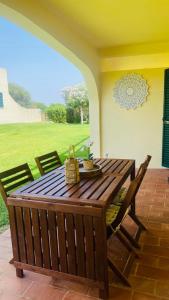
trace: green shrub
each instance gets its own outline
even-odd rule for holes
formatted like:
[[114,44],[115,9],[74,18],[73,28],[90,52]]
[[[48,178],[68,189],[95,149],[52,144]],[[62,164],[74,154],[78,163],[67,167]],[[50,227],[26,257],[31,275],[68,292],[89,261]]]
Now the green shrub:
[[74,123],[74,109],[70,107],[67,107],[66,110],[66,119],[68,123]]
[[65,105],[61,104],[53,104],[48,107],[46,113],[47,111],[47,115],[49,119],[50,120],[56,123],[65,123],[66,121],[66,110]]
[[68,123],[73,123],[77,124],[75,123],[80,123],[80,115],[79,111],[74,109],[74,108],[67,106],[66,109],[66,119]]

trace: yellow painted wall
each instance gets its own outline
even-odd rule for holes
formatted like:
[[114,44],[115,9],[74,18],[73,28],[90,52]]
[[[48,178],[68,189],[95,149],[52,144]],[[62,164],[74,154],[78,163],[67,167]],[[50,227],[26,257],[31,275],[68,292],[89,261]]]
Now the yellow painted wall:
[[[130,30],[130,34],[136,33],[136,40],[134,39],[132,44],[127,40],[119,46],[114,47],[115,45],[110,43],[110,47],[103,43],[107,32],[103,28],[104,22],[99,25],[102,30],[98,30],[98,23],[95,19],[94,23],[99,39],[103,38],[102,43],[102,49],[98,49],[94,39],[88,39],[91,28],[85,33],[85,29],[77,24],[76,16],[73,11],[74,27],[71,17],[65,17],[58,9],[58,1],[31,0],[27,1],[13,0],[0,0],[0,14],[31,32],[66,57],[79,68],[84,75],[89,90],[90,100],[90,120],[91,136],[94,140],[94,154],[100,156],[100,146],[103,157],[108,152],[109,156],[120,157],[127,157],[136,158],[138,164],[148,152],[153,156],[151,167],[161,167],[162,133],[163,89],[163,69],[169,67],[169,46],[168,39],[160,42],[155,41],[157,37],[155,34],[155,40],[147,40],[137,44],[138,32]],[[146,78],[150,87],[150,94],[145,104],[134,111],[128,111],[119,107],[112,99],[112,92],[115,81],[125,74],[132,71],[132,69],[141,74]],[[168,38],[168,30],[166,26],[160,27],[158,25],[160,38],[166,28],[166,35]],[[119,26],[112,26],[113,30],[117,33],[117,28],[122,28]],[[122,31],[122,40],[128,36]],[[85,22],[89,22],[94,19],[87,18]],[[159,11],[161,7],[165,11],[164,7],[159,4]],[[147,37],[147,25],[145,25],[146,30],[145,33]],[[63,1],[65,6],[67,12],[66,1]],[[99,32],[104,32],[101,38]],[[86,5],[87,17],[89,12]],[[145,8],[141,12],[145,15]],[[135,22],[132,21],[132,29]],[[126,8],[123,13],[126,15]],[[152,23],[148,17],[148,22]],[[103,21],[107,20],[104,16]],[[154,33],[154,24],[152,27]],[[110,34],[111,40],[113,35]],[[151,11],[154,6],[151,6]]]
[[[143,70],[118,71],[102,73],[102,89],[101,112],[101,143],[102,153],[103,157],[108,152],[110,157],[125,158],[132,158],[136,159],[137,165],[143,160],[146,154],[152,155],[151,167],[156,168],[161,168],[162,148],[162,127],[163,107],[163,103],[164,69],[145,69]],[[149,86],[149,95],[146,102],[141,106],[135,110],[127,110],[119,106],[114,100],[112,95],[113,93],[113,88],[116,81],[129,72],[134,72],[142,75],[146,79]]]

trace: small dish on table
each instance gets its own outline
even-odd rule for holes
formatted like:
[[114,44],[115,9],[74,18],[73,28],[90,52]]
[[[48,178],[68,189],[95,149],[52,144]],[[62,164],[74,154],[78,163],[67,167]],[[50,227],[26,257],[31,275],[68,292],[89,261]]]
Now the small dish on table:
[[83,163],[81,163],[80,162],[79,167],[80,178],[89,178],[98,176],[102,175],[102,167],[99,165],[95,164],[93,165],[93,169],[90,169],[88,170],[83,167]]

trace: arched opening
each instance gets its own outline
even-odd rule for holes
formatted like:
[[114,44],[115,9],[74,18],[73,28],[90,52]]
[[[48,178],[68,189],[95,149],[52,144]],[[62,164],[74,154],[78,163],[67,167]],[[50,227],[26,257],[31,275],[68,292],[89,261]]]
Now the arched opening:
[[[0,3],[1,15],[23,28],[30,32],[34,35],[39,38],[52,48],[56,50],[70,61],[80,70],[84,77],[89,92],[90,102],[90,126],[91,138],[95,140],[94,147],[94,152],[96,156],[100,156],[100,60],[98,55],[96,51],[83,42],[80,38],[80,36],[76,37],[68,28],[65,28],[65,25],[59,19],[50,15],[48,17],[48,13],[44,8],[44,11],[37,15],[36,9],[40,7],[32,7],[29,15],[29,8],[25,6],[23,8],[24,3],[13,3],[5,1],[5,5]],[[35,2],[29,4],[39,6]],[[43,13],[45,14],[45,18],[43,18]]]
[[[6,19],[0,18],[0,24],[5,34],[1,33],[0,40],[2,47],[0,50],[0,55],[4,66],[7,70],[0,68],[0,92],[4,95],[3,108],[0,113],[0,124],[10,124],[15,123],[14,128],[18,130],[18,141],[15,135],[15,155],[12,154],[14,147],[12,143],[8,155],[12,156],[10,160],[6,159],[10,164],[9,166],[5,161],[1,163],[0,170],[4,170],[23,163],[24,158],[17,154],[18,160],[16,158],[16,149],[20,149],[18,144],[20,138],[23,142],[22,151],[27,153],[24,159],[34,166],[34,157],[38,156],[53,150],[53,146],[61,155],[65,154],[62,158],[63,162],[67,154],[65,153],[70,144],[75,144],[78,151],[84,142],[90,134],[89,129],[88,122],[88,104],[85,116],[85,107],[81,106],[83,102],[83,92],[86,88],[76,80],[85,80],[80,72],[62,56],[35,37],[27,33],[12,23],[6,21]],[[36,107],[36,99],[41,104],[46,104],[46,108],[45,113],[47,117],[44,124],[38,124],[44,120],[40,120],[40,112]],[[25,139],[19,133],[21,128],[25,128],[25,136],[29,135],[30,142],[24,150]],[[70,100],[63,92],[64,87],[69,94],[77,88],[79,93],[77,96],[73,94]],[[76,113],[71,121],[67,119],[68,109],[70,106]],[[48,144],[39,138],[47,133],[48,129]],[[43,129],[36,144],[35,139],[39,135],[38,131],[41,125]],[[7,74],[8,67],[11,76],[9,82]],[[6,136],[9,144],[13,139]],[[12,125],[6,128],[7,131],[12,130]],[[52,146],[56,136],[57,144]],[[57,124],[61,124],[56,127],[56,132],[52,131]],[[30,128],[31,134],[29,131],[28,123],[31,123]],[[66,96],[58,98],[62,93]],[[58,112],[53,111],[57,106]],[[72,99],[76,103],[71,105]],[[3,155],[3,149],[1,149],[0,154]],[[63,132],[63,137],[58,135]],[[45,151],[45,149],[43,143],[47,146]],[[80,89],[82,85],[82,94]],[[56,83],[60,80],[59,85]],[[75,86],[72,84],[76,82]],[[51,88],[53,92],[50,93]]]
[[[8,139],[8,156],[10,156],[10,160],[11,164],[7,166],[8,159],[2,159],[1,167],[1,171],[8,169],[16,165],[22,164],[23,162],[27,161],[34,173],[34,158],[37,154],[33,151],[33,145],[31,142],[29,135],[25,134],[23,128],[15,126],[14,130],[11,131],[11,135],[15,138],[13,139]],[[86,81],[92,103],[93,104],[97,98],[97,93],[96,84],[93,76],[89,68],[82,63],[83,74],[85,74]],[[0,70],[0,75],[2,74],[3,79],[0,85],[2,91],[3,91],[0,95],[0,107],[6,109],[8,105],[11,100],[9,96],[8,89],[8,85],[7,78],[5,70]],[[20,112],[23,118],[20,122],[25,122],[25,116],[27,112],[24,113],[24,108],[18,107],[17,103],[13,103],[9,112],[9,117],[12,116],[16,107]],[[19,155],[16,154],[16,144],[18,144],[21,151],[21,155],[23,152],[25,156]],[[56,138],[56,142],[53,138],[54,142],[53,145],[50,146],[57,149],[57,135]],[[83,135],[84,137],[83,131],[79,130],[79,136],[83,141]],[[43,144],[39,145],[39,149],[36,150],[43,152]],[[0,215],[6,220],[8,214],[4,213]],[[45,139],[44,137],[44,145],[48,144],[47,134]],[[21,141],[23,136],[25,137],[24,142],[19,144],[19,138]],[[0,203],[1,212],[5,212],[4,205],[2,208]],[[95,114],[97,110],[97,105],[93,105],[94,108]],[[16,163],[12,156],[13,155],[18,158]],[[5,140],[3,142],[3,136],[1,140],[3,145],[6,145]],[[3,221],[0,217],[0,226],[3,225]],[[32,150],[31,157],[29,152],[30,146]],[[30,123],[29,126],[32,126],[32,133],[33,135],[34,128]],[[97,149],[97,142],[95,139],[95,146]],[[73,142],[69,138],[69,143]],[[14,150],[13,154],[11,152],[12,148]],[[13,22],[13,18],[9,18]],[[94,83],[94,89],[92,88]],[[64,132],[60,134],[64,135]],[[95,137],[98,137],[97,133]],[[90,106],[90,111],[92,111],[91,108]],[[96,115],[93,119],[95,120]],[[36,138],[39,139],[38,135]],[[41,134],[39,130],[39,135]],[[15,144],[15,147],[12,146]],[[5,124],[4,129],[5,131]],[[32,110],[31,112],[32,116]],[[36,171],[35,174],[36,177]],[[87,75],[88,72],[88,77]],[[17,119],[17,114],[16,117]],[[6,122],[1,122],[4,123]],[[45,154],[45,149],[44,152]],[[2,221],[2,225],[1,222]]]

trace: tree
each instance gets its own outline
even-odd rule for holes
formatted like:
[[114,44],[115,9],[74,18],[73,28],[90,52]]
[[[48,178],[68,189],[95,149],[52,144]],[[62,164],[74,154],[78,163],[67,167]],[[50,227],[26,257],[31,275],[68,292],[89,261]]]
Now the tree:
[[61,104],[52,104],[47,108],[46,113],[47,111],[47,115],[49,119],[50,120],[56,123],[65,123],[66,121],[66,109],[65,105]]
[[74,115],[78,116],[77,115],[79,112],[81,124],[83,124],[85,119],[87,122],[89,118],[89,104],[88,93],[86,87],[83,85],[75,85],[77,86],[67,87],[62,90],[62,94],[66,104],[67,110],[72,112],[70,109],[70,108],[74,110]]
[[43,112],[45,112],[47,108],[47,107],[44,103],[40,102],[37,102],[33,101],[32,104],[32,106],[30,107],[34,108],[38,108]]
[[28,108],[32,107],[32,101],[30,93],[22,87],[16,84],[10,83],[9,84],[9,92],[11,96],[17,103],[26,108]]

